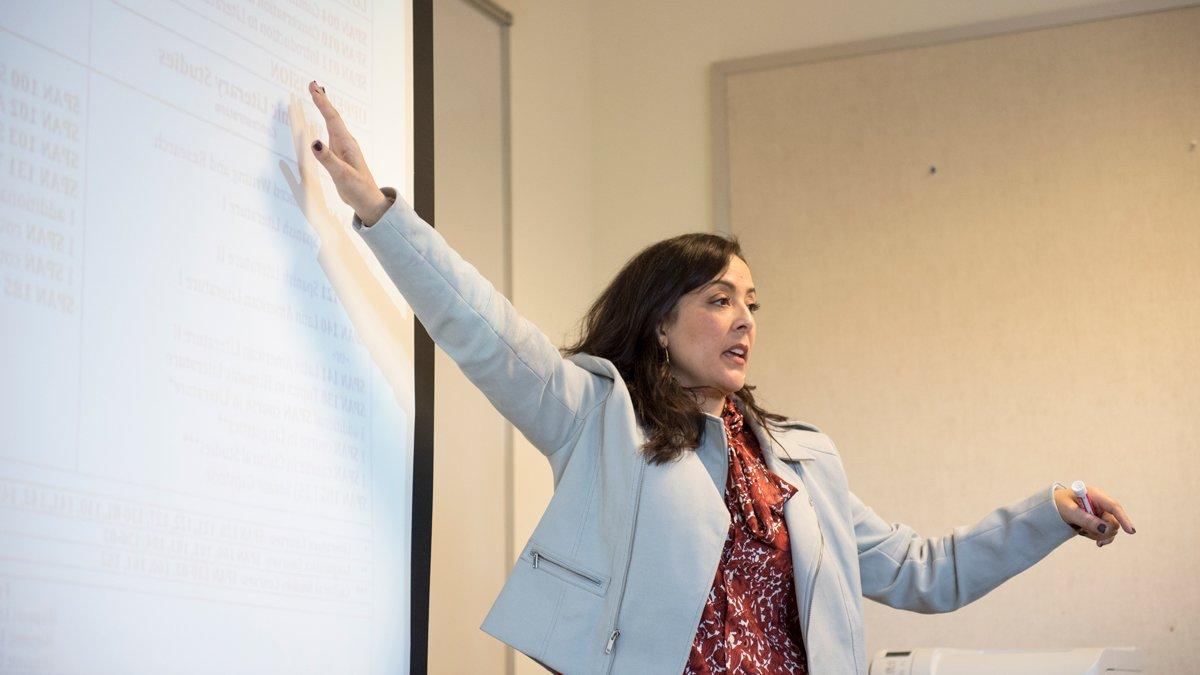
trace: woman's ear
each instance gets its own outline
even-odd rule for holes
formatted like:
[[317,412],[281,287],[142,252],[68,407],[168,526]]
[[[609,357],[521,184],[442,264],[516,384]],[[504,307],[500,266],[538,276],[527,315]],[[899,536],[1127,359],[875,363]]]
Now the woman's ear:
[[656,333],[660,346],[666,349],[668,345],[667,330],[667,326],[673,324],[676,318],[675,310],[673,310],[665,315],[659,322],[656,327]]

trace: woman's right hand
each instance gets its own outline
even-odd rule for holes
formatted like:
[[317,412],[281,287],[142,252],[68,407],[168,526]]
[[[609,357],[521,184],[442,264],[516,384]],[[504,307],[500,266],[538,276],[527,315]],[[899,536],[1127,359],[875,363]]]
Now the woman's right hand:
[[308,87],[312,100],[325,120],[330,139],[327,144],[318,139],[312,142],[311,149],[315,157],[328,172],[336,187],[339,197],[354,210],[364,225],[374,225],[393,204],[380,190],[367,166],[360,147],[348,130],[340,115],[327,97],[323,88],[313,81]]

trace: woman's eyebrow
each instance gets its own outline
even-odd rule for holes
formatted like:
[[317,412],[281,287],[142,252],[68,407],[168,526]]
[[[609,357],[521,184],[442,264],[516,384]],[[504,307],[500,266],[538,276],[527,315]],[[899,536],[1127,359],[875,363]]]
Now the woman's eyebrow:
[[[718,285],[722,286],[726,288],[732,292],[736,292],[736,287],[732,284],[724,280],[716,280],[709,283],[709,286],[714,285]],[[752,287],[745,292],[748,294],[756,294],[756,288]]]

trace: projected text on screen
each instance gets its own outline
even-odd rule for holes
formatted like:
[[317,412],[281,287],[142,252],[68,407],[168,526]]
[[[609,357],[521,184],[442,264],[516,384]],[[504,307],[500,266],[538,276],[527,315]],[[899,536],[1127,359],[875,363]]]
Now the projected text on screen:
[[[412,427],[411,343],[372,347],[347,300],[364,294],[329,270],[330,234],[306,219],[291,181],[301,127],[319,120],[304,93],[310,79],[325,85],[380,175],[407,192],[411,183],[410,78],[407,7],[375,0],[98,0],[0,4],[0,362],[5,381],[0,404],[0,672],[397,672],[407,666]],[[343,227],[350,216],[327,189],[331,210]],[[379,350],[391,350],[385,374]]]

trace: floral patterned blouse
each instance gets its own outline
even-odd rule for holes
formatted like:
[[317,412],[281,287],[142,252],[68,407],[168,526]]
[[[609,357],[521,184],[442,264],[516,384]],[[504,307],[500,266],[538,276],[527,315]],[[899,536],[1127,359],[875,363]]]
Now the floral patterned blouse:
[[722,416],[729,438],[729,462],[725,498],[732,522],[684,672],[688,674],[728,673],[807,673],[806,656],[799,621],[787,527],[782,514],[783,505],[797,489],[769,471],[765,464],[754,432],[744,425],[742,414],[727,397]]

